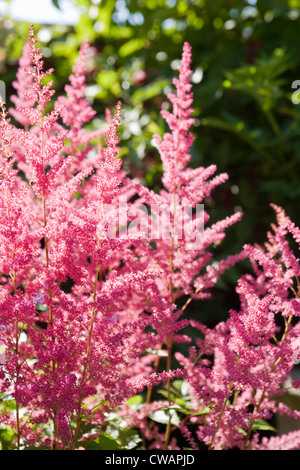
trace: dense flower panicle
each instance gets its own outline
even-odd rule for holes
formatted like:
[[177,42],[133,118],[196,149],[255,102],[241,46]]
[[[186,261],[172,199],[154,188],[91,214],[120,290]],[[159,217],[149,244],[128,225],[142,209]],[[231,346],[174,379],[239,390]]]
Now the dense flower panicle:
[[[237,291],[240,297],[240,312],[232,311],[227,321],[218,325],[210,331],[199,323],[191,323],[205,334],[205,339],[198,343],[199,353],[198,358],[213,355],[214,361],[213,366],[199,363],[196,368],[194,360],[195,353],[188,359],[178,353],[177,358],[188,373],[187,380],[202,407],[205,403],[212,411],[206,416],[204,424],[199,418],[198,438],[214,449],[240,448],[245,449],[272,449],[272,444],[279,449],[292,449],[298,447],[298,433],[282,438],[273,437],[269,439],[263,438],[261,445],[257,441],[257,436],[253,434],[255,423],[259,420],[269,419],[275,413],[286,414],[299,420],[299,415],[281,403],[278,407],[274,407],[274,399],[280,397],[284,392],[282,386],[294,367],[293,356],[297,350],[299,335],[299,323],[292,324],[292,318],[298,316],[298,311],[292,307],[293,303],[297,304],[298,292],[293,288],[299,274],[298,265],[299,260],[290,249],[286,238],[287,232],[286,227],[292,223],[281,208],[275,207],[278,225],[272,224],[273,234],[269,233],[265,249],[246,245],[244,251],[253,263],[254,275],[246,274],[238,282]],[[280,327],[279,317],[283,318],[283,327]],[[254,411],[248,410],[251,403]],[[230,403],[233,397],[234,406]]]
[[[15,153],[18,160],[18,168],[23,171],[27,179],[33,183],[32,187],[36,194],[41,196],[50,192],[55,180],[58,179],[59,171],[65,171],[67,162],[64,162],[59,156],[64,146],[64,140],[67,134],[66,130],[60,128],[57,124],[59,117],[60,109],[56,104],[52,111],[45,113],[46,106],[51,100],[55,92],[52,88],[53,82],[51,79],[45,86],[42,80],[53,73],[53,69],[44,71],[44,63],[42,59],[42,55],[36,45],[37,41],[34,36],[34,30],[32,26],[29,35],[28,45],[26,49],[26,61],[30,60],[30,66],[23,70],[23,64],[20,65],[19,71],[29,75],[30,79],[26,82],[26,91],[25,96],[30,96],[31,99],[22,103],[16,110],[26,119],[26,127],[15,132]],[[18,89],[22,91],[22,86],[19,82]]]
[[33,108],[36,101],[36,94],[32,88],[33,77],[32,72],[33,70],[31,62],[30,52],[31,48],[29,43],[27,41],[23,49],[23,53],[19,61],[19,66],[16,77],[17,79],[12,84],[18,94],[10,96],[11,102],[16,106],[10,108],[9,111],[10,115],[14,117],[22,126],[26,128],[30,125],[30,120],[19,111],[19,109],[28,108]]
[[180,429],[187,442],[190,444],[194,451],[195,450],[199,450],[199,449],[196,442],[188,428],[181,423],[180,425]]
[[[79,56],[76,63],[72,69],[73,73],[69,77],[70,83],[64,87],[68,97],[59,96],[58,100],[64,105],[64,107],[61,113],[64,123],[72,129],[73,133],[78,132],[85,123],[95,116],[95,112],[89,104],[85,96],[86,82],[86,65],[89,48],[90,46],[87,38],[82,44],[80,48]],[[73,138],[78,137],[73,134]]]
[[192,73],[190,66],[192,58],[191,51],[191,46],[185,42],[181,62],[179,68],[179,78],[173,80],[176,90],[176,94],[169,93],[168,97],[173,106],[173,113],[163,110],[160,112],[168,124],[172,133],[166,133],[163,140],[157,135],[154,136],[154,140],[159,150],[163,165],[164,173],[162,180],[166,188],[171,192],[178,185],[180,176],[180,171],[186,166],[190,159],[189,151],[194,138],[189,129],[194,124],[194,119],[190,117],[193,112],[191,106],[193,102],[193,95],[191,92],[191,86],[189,78]]
[[87,131],[84,126],[92,120],[96,113],[91,106],[85,94],[87,88],[86,79],[87,68],[90,46],[89,41],[87,37],[80,47],[79,56],[75,64],[72,69],[72,73],[69,77],[70,83],[65,86],[66,96],[59,96],[57,102],[60,107],[60,115],[64,123],[68,130],[67,139],[69,143],[64,150],[67,154],[72,154],[72,164],[70,165],[69,172],[75,174],[86,166],[90,166],[93,162],[90,158],[87,158],[93,147],[91,144],[93,140],[98,141],[106,132],[106,128],[93,131]]
[[195,120],[191,117],[193,110],[192,106],[193,96],[191,89],[190,76],[192,72],[190,68],[192,58],[190,45],[185,42],[179,69],[179,77],[173,81],[177,93],[170,93],[168,97],[173,105],[173,113],[162,111],[162,115],[168,123],[171,133],[165,133],[163,137],[155,136],[155,140],[163,163],[163,174],[162,181],[165,187],[160,192],[156,193],[136,184],[135,186],[143,204],[147,204],[152,208],[149,220],[150,231],[149,240],[153,235],[156,245],[155,249],[147,248],[148,253],[145,257],[147,264],[149,258],[164,271],[164,275],[158,278],[160,289],[167,299],[170,299],[170,288],[172,289],[171,302],[185,295],[201,298],[207,298],[210,294],[210,290],[224,271],[246,255],[237,255],[221,262],[220,269],[212,268],[213,254],[207,250],[214,244],[219,243],[224,239],[226,229],[240,220],[243,215],[239,212],[208,227],[209,215],[204,209],[203,205],[214,189],[228,179],[228,175],[224,173],[213,177],[216,171],[216,165],[211,165],[207,168],[202,167],[194,169],[186,167],[190,157],[190,150],[193,140],[193,135],[189,130]]
[[[73,178],[68,179],[65,172],[69,163],[63,154],[64,139],[68,134],[56,125],[59,114],[57,107],[48,114],[44,114],[45,105],[52,95],[49,87],[41,86],[41,80],[47,75],[43,71],[43,64],[31,29],[30,33],[31,87],[35,94],[37,106],[19,108],[20,112],[29,119],[31,128],[17,133],[18,140],[25,150],[21,164],[23,169],[27,163],[26,177],[31,180],[27,188],[25,181],[23,193],[21,180],[11,165],[16,161],[8,153],[10,149],[12,128],[4,121],[1,139],[3,143],[3,187],[1,205],[3,215],[6,219],[3,225],[4,249],[1,259],[7,262],[2,267],[2,274],[13,278],[1,286],[1,323],[6,326],[1,339],[7,347],[6,373],[7,378],[3,384],[8,391],[11,387],[18,408],[26,406],[29,416],[37,407],[43,410],[43,422],[53,420],[57,429],[55,439],[72,440],[69,422],[76,412],[83,413],[83,399],[97,392],[114,407],[123,399],[128,373],[125,369],[138,359],[147,347],[154,346],[152,335],[142,340],[142,334],[149,321],[120,325],[112,307],[117,298],[125,294],[126,289],[133,291],[139,286],[141,291],[147,276],[144,272],[141,276],[135,275],[129,283],[129,276],[109,282],[109,297],[104,293],[97,299],[95,288],[103,282],[104,267],[100,279],[98,266],[93,280],[88,260],[97,246],[97,228],[99,211],[93,212],[94,206],[87,200],[86,213],[91,215],[89,228],[87,218],[81,219],[83,234],[82,240],[75,232],[74,217],[82,212],[82,208],[74,206],[72,198],[81,181],[91,173],[91,169],[83,170]],[[120,160],[115,162],[117,137],[116,130],[120,115],[119,105],[107,139],[106,157],[101,170],[107,183],[103,186],[102,182],[94,180],[98,203],[112,197],[120,182],[118,177],[112,185],[112,180],[120,168]],[[76,286],[74,293],[65,291],[62,287],[66,279],[72,279]],[[26,326],[25,341],[20,342],[22,328],[15,328],[19,323]],[[117,245],[108,246],[102,254],[103,261]],[[28,213],[29,201],[24,200],[25,189],[31,199],[32,211]],[[86,236],[90,230],[94,231],[88,248]],[[82,373],[82,362],[88,353],[87,366]],[[19,283],[24,287],[25,293],[16,290]],[[43,205],[35,195],[43,196]],[[84,252],[86,261],[80,266]],[[73,122],[73,132],[79,130]],[[145,370],[142,366],[138,368],[140,374]],[[128,336],[132,340],[125,346]],[[80,74],[79,65],[75,71]],[[120,256],[114,256],[118,263]],[[82,384],[79,379],[81,374],[83,379]],[[82,250],[83,245],[89,249]]]
[[[259,438],[260,425],[273,431],[267,421],[276,413],[299,419],[300,413],[281,401],[285,384],[300,354],[299,318],[300,313],[299,258],[288,241],[300,244],[300,231],[280,207],[273,205],[278,223],[273,224],[263,247],[247,244],[241,252],[216,261],[212,246],[222,243],[227,229],[240,220],[242,214],[236,213],[212,224],[203,204],[216,188],[227,180],[228,174],[215,175],[217,166],[188,168],[193,137],[192,132],[191,47],[185,42],[173,93],[168,94],[173,112],[161,111],[171,131],[155,139],[163,164],[163,188],[157,193],[127,178],[120,159],[118,129],[121,119],[121,102],[117,103],[115,113],[105,110],[105,144],[103,130],[87,130],[95,114],[86,97],[86,79],[90,47],[87,38],[82,44],[63,96],[53,102],[52,80],[43,81],[54,72],[46,69],[31,26],[27,44],[20,59],[11,114],[21,127],[13,126],[2,101],[0,127],[0,345],[5,347],[5,361],[0,353],[0,392],[5,399],[0,412],[0,429],[11,429],[13,448],[85,449],[90,441],[109,436],[110,421],[122,421],[121,428],[142,441],[147,448],[177,450],[189,446],[196,451],[204,445],[211,449],[292,449],[299,446],[299,432]],[[241,276],[235,288],[240,300],[239,309],[230,309],[227,319],[210,328],[197,319],[189,318],[188,304],[210,297],[212,289],[226,270],[247,257],[254,271]],[[151,391],[155,386],[164,399],[157,399]],[[176,343],[184,348],[175,351]],[[150,208],[145,218],[145,207]]]
[[104,160],[100,164],[101,176],[97,176],[97,180],[96,187],[99,192],[99,199],[104,203],[109,203],[114,198],[122,179],[120,172],[122,164],[122,160],[117,159],[118,149],[117,144],[120,142],[117,134],[117,129],[120,122],[121,106],[120,101],[117,105],[114,119],[111,124],[107,133],[106,141],[107,147],[103,149]]
[[258,443],[255,447],[255,442],[253,446],[255,450],[289,450],[298,449],[300,444],[300,430],[296,431],[292,431],[288,433],[281,436],[274,436],[268,439],[264,437],[261,443]]
[[39,121],[42,111],[46,110],[46,105],[51,99],[55,93],[55,91],[51,89],[53,85],[53,81],[51,79],[47,84],[43,84],[42,80],[54,72],[53,68],[47,69],[49,70],[44,70],[44,66],[43,55],[40,53],[40,49],[36,46],[37,40],[35,37],[35,32],[32,25],[29,32],[29,41],[28,43],[30,47],[28,52],[31,62],[32,67],[28,68],[26,72],[32,76],[32,88],[35,93],[34,99],[37,104],[37,108],[36,112],[32,112],[31,117],[32,119],[31,124],[35,124],[37,125],[41,122]]

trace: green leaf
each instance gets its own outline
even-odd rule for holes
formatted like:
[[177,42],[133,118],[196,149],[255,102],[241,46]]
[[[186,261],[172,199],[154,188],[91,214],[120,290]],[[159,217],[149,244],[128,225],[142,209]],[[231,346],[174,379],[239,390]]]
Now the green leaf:
[[106,431],[106,435],[112,437],[118,444],[120,450],[129,450],[135,448],[141,441],[139,433],[135,430],[127,427],[126,421],[113,412],[111,412],[106,419],[107,424]]
[[141,395],[136,395],[128,399],[126,403],[128,404],[126,405],[133,406],[140,405],[143,401],[143,399]]
[[276,429],[272,426],[266,421],[262,419],[256,419],[254,422],[253,426],[253,430],[268,431],[276,432]]
[[15,432],[14,430],[10,428],[5,428],[7,429],[0,429],[0,450],[13,450],[14,446],[12,445],[12,441],[15,434]]
[[262,145],[256,141],[256,134],[253,132],[248,132],[245,127],[243,122],[241,121],[234,124],[229,123],[222,119],[212,117],[202,118],[201,123],[202,125],[222,130],[233,133],[250,146],[259,154],[269,159],[273,159],[272,155],[267,152],[263,149]]
[[139,89],[133,93],[132,100],[133,106],[135,106],[142,102],[146,101],[157,96],[162,93],[163,89],[170,84],[168,80],[158,80],[144,87]]
[[120,446],[116,440],[111,436],[103,432],[99,437],[95,439],[91,439],[86,441],[83,441],[79,444],[87,450],[120,450]]
[[119,50],[119,54],[121,57],[125,57],[134,53],[139,50],[143,48],[145,43],[144,39],[134,38],[132,39],[131,39],[121,46]]
[[[182,406],[185,406],[185,402],[182,398],[178,397],[174,396],[176,395],[171,394],[170,396],[170,400]],[[167,391],[165,390],[159,390],[158,394],[159,393],[166,398],[169,398],[169,395]]]
[[174,380],[172,383],[172,387],[176,392],[180,392],[181,391],[182,383],[183,385],[183,380],[179,379],[178,380]]
[[78,199],[83,197],[83,195],[79,192],[75,192],[73,196],[73,199]]
[[244,436],[246,437],[247,436],[247,432],[243,429],[242,428],[238,428],[238,432]]
[[199,416],[204,415],[210,413],[211,413],[211,409],[209,409],[208,407],[202,410],[197,412],[192,412],[194,411],[184,408],[178,408],[177,411],[182,413],[186,415]]
[[132,429],[123,429],[125,430],[120,430],[119,434],[118,441],[121,444],[121,448],[125,450],[130,450],[135,448],[139,444],[143,441],[142,440],[139,434],[136,430]]
[[[150,354],[154,354],[161,357],[167,357],[168,355],[168,351],[166,350],[154,350],[150,348],[149,348],[145,351]],[[155,172],[157,170],[156,167],[152,167],[151,170],[151,171]]]
[[100,437],[98,438],[100,447],[101,448],[104,450],[116,450],[120,449],[120,446],[116,440],[111,436],[105,433],[101,433]]
[[[262,419],[256,419],[254,422],[252,427],[253,431],[269,431],[276,432],[276,429],[266,421]],[[247,433],[244,429],[240,428],[237,431],[245,436],[247,435]]]
[[177,413],[174,409],[167,409],[165,410],[161,409],[149,414],[149,418],[156,422],[163,424],[168,424],[171,416],[171,424],[178,426],[180,423],[180,419]]
[[118,74],[115,70],[102,70],[98,75],[96,80],[99,85],[105,90],[109,90],[110,91],[115,95],[120,95],[121,91]]
[[52,0],[53,5],[58,9],[60,10],[59,0]]

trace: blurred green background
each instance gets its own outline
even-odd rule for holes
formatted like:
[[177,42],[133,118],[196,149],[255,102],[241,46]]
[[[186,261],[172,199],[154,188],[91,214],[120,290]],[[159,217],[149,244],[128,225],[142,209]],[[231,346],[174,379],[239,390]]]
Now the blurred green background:
[[[213,197],[205,202],[213,221],[223,218],[237,210],[244,211],[243,221],[229,230],[229,235],[221,246],[216,248],[216,257],[240,251],[244,243],[263,243],[270,223],[275,220],[270,203],[281,205],[299,227],[300,221],[298,207],[300,199],[300,108],[295,81],[300,79],[300,58],[298,40],[300,32],[300,0],[116,0],[70,0],[78,15],[78,20],[70,24],[71,11],[59,25],[47,20],[33,21],[47,66],[55,68],[55,88],[58,94],[62,93],[83,40],[88,35],[92,46],[91,65],[88,75],[88,96],[98,114],[91,125],[98,127],[103,123],[106,106],[113,110],[118,99],[123,100],[123,122],[120,130],[121,150],[125,167],[130,174],[141,179],[144,184],[157,190],[160,186],[161,168],[159,156],[151,142],[153,133],[162,133],[168,129],[159,113],[161,107],[168,108],[167,94],[171,89],[184,41],[191,43],[193,52],[192,77],[194,97],[195,121],[191,165],[196,166],[216,163],[219,172],[228,172],[229,181],[216,190]],[[13,91],[11,84],[15,77],[18,60],[29,31],[29,21],[12,17],[13,1],[2,1],[3,11],[0,24],[0,66],[1,78],[7,85],[7,101]],[[57,12],[64,7],[64,0],[51,0]],[[228,274],[227,281],[233,284],[240,267]]]

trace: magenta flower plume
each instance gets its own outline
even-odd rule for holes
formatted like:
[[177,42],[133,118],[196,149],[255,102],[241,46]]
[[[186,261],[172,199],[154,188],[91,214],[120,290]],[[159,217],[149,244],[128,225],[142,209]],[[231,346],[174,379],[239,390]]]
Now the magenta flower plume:
[[17,80],[15,80],[12,84],[18,94],[11,96],[11,101],[15,106],[15,108],[11,107],[9,110],[10,114],[25,128],[30,125],[30,119],[23,115],[19,109],[25,108],[29,109],[33,107],[36,101],[36,94],[32,88],[33,77],[32,73],[33,69],[31,63],[30,52],[31,48],[29,43],[27,42],[23,49],[23,54],[19,61],[19,68],[16,76]]
[[[268,234],[268,241],[263,248],[246,245],[244,251],[252,262],[254,275],[246,274],[238,281],[237,291],[240,297],[240,311],[231,310],[229,319],[210,331],[194,321],[193,326],[205,334],[205,340],[198,343],[199,353],[192,350],[189,359],[178,353],[178,359],[188,372],[187,380],[191,388],[191,393],[197,397],[199,410],[206,405],[209,412],[204,420],[198,419],[199,426],[197,433],[198,439],[206,443],[212,449],[227,449],[234,448],[258,450],[275,448],[289,450],[297,447],[300,433],[296,431],[281,438],[277,437],[263,438],[260,445],[255,430],[259,422],[263,422],[277,413],[299,419],[300,414],[283,403],[280,399],[284,392],[282,387],[289,377],[295,365],[293,358],[299,350],[299,323],[292,320],[299,316],[298,298],[299,260],[290,248],[287,237],[290,228],[292,233],[297,234],[297,228],[280,207],[274,206],[277,218],[277,225],[272,224],[272,230]],[[204,358],[213,355],[213,366]],[[195,357],[198,363],[196,368]]]
[[158,135],[153,136],[160,153],[164,169],[163,182],[168,190],[172,192],[173,188],[177,186],[180,175],[180,171],[187,165],[190,159],[190,155],[189,150],[194,139],[193,134],[188,130],[194,123],[194,119],[190,117],[194,111],[191,107],[193,100],[193,95],[191,91],[192,86],[189,79],[192,72],[190,68],[192,58],[191,51],[191,47],[188,43],[184,43],[182,58],[179,68],[179,78],[173,80],[176,90],[176,94],[169,93],[168,97],[173,106],[173,112],[171,113],[165,110],[160,111],[168,124],[172,133],[165,134],[163,142]]
[[90,47],[89,40],[85,39],[80,48],[78,59],[72,69],[72,73],[69,77],[70,83],[65,86],[66,96],[59,96],[57,102],[60,108],[60,114],[64,124],[68,128],[67,139],[69,143],[64,150],[68,154],[72,154],[72,164],[70,165],[69,172],[75,174],[94,162],[86,157],[93,148],[90,144],[94,140],[99,141],[99,139],[105,135],[106,130],[87,131],[84,126],[92,120],[95,116],[95,112],[89,103],[85,94],[87,87],[86,78],[89,53]]

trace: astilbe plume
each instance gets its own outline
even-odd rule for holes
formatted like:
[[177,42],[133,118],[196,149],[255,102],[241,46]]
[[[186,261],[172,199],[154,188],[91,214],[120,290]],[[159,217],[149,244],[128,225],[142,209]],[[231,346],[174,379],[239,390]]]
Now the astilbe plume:
[[[190,117],[193,112],[191,106],[193,99],[189,77],[192,72],[190,68],[192,58],[190,45],[185,42],[179,70],[179,78],[173,81],[176,88],[176,94],[170,93],[168,97],[173,106],[173,112],[161,111],[169,126],[172,133],[165,133],[162,139],[156,134],[153,139],[159,151],[163,165],[163,173],[162,180],[164,187],[158,194],[144,187],[136,185],[137,190],[141,197],[140,201],[150,207],[148,234],[150,238],[155,239],[155,245],[138,245],[145,248],[141,254],[147,264],[151,258],[153,266],[159,266],[163,274],[157,280],[161,293],[171,306],[180,298],[185,296],[197,299],[203,299],[209,297],[211,288],[226,269],[241,259],[244,255],[234,255],[216,265],[213,261],[213,253],[207,249],[214,244],[220,243],[225,236],[225,230],[241,219],[242,214],[238,212],[222,221],[217,222],[208,227],[209,215],[204,209],[204,202],[211,194],[213,189],[227,180],[228,174],[221,174],[210,179],[216,171],[215,165],[193,169],[186,167],[191,157],[189,152],[193,141],[193,135],[189,130],[195,120]],[[173,317],[180,316],[182,312],[178,310]]]
[[[1,199],[2,236],[1,251],[1,340],[6,348],[6,360],[1,372],[1,392],[12,396],[16,404],[15,418],[1,414],[2,422],[11,424],[16,430],[16,447],[27,446],[35,442],[56,448],[76,448],[83,421],[89,420],[100,428],[106,411],[116,406],[145,387],[183,374],[179,371],[161,376],[151,374],[151,370],[138,359],[150,347],[156,347],[155,335],[144,331],[151,322],[151,316],[143,316],[142,312],[124,321],[119,320],[119,312],[126,311],[126,298],[132,299],[132,310],[136,307],[133,299],[148,296],[158,312],[165,311],[167,307],[161,301],[154,281],[156,274],[153,270],[130,269],[130,240],[110,239],[106,230],[104,205],[115,197],[122,183],[121,160],[117,159],[117,127],[120,116],[120,104],[110,126],[100,168],[91,179],[95,190],[83,201],[73,197],[81,182],[95,170],[92,166],[82,169],[74,176],[67,172],[71,158],[65,152],[64,140],[70,133],[57,123],[63,108],[56,104],[52,111],[47,112],[46,108],[54,94],[51,80],[45,86],[42,80],[53,72],[44,70],[44,64],[31,27],[28,44],[31,66],[27,71],[30,76],[34,105],[18,107],[18,111],[28,119],[27,129],[14,128],[8,121],[4,104],[1,125],[2,184]],[[52,439],[42,432],[40,426],[52,423]],[[22,154],[23,176],[14,168]],[[86,403],[97,410],[91,419]],[[72,280],[73,288],[66,289],[67,280]],[[72,135],[78,135],[77,121]],[[14,153],[16,142],[19,147]],[[131,367],[135,374],[130,374]]]
[[92,131],[87,131],[84,125],[92,120],[96,113],[88,101],[85,94],[87,86],[86,81],[86,76],[89,58],[89,53],[90,47],[89,40],[86,38],[80,47],[78,59],[72,69],[72,73],[69,77],[70,83],[65,86],[66,96],[59,96],[57,100],[58,105],[62,106],[60,114],[64,124],[68,129],[67,139],[68,145],[66,145],[65,152],[72,155],[72,162],[69,169],[70,174],[74,174],[87,166],[93,164],[92,156],[97,154],[97,152],[93,152],[94,148],[91,142],[96,141],[100,144],[100,138],[104,136],[107,130],[106,128]]
[[[289,233],[299,245],[299,231],[281,208],[273,205],[277,216],[277,225],[272,224],[273,232],[268,232],[268,241],[264,247],[245,245],[243,250],[253,265],[253,274],[246,274],[238,281],[237,292],[240,297],[240,311],[231,310],[228,320],[219,324],[211,330],[197,322],[193,322],[194,327],[204,333],[204,340],[198,340],[197,350],[191,349],[189,358],[177,352],[177,358],[188,372],[186,379],[191,388],[191,394],[196,398],[193,404],[195,412],[206,409],[205,418],[193,418],[193,425],[198,424],[197,437],[211,448],[219,450],[235,448],[251,450],[268,449],[289,450],[299,447],[300,431],[296,431],[281,437],[264,437],[260,442],[257,430],[267,420],[280,413],[296,419],[300,418],[299,411],[291,409],[280,400],[285,393],[284,385],[295,365],[293,358],[299,347],[299,279],[300,269],[299,260],[289,245]],[[266,429],[276,431],[272,427],[265,423]]]
[[[163,163],[162,190],[157,193],[137,184],[135,186],[140,197],[139,202],[145,207],[150,207],[149,219],[146,227],[147,235],[155,239],[155,244],[147,244],[135,243],[135,249],[145,267],[151,265],[160,269],[161,273],[156,279],[161,295],[169,307],[170,314],[165,320],[164,329],[157,334],[161,338],[160,351],[154,362],[154,371],[158,370],[162,353],[167,356],[166,370],[170,370],[174,343],[189,343],[192,339],[180,331],[189,324],[189,320],[185,315],[185,310],[191,299],[207,299],[210,295],[210,291],[224,271],[244,257],[244,253],[232,256],[220,261],[218,265],[213,264],[213,254],[208,248],[214,244],[222,242],[226,229],[241,219],[242,213],[236,213],[208,227],[209,215],[204,209],[204,202],[216,187],[227,180],[228,174],[223,174],[212,177],[216,171],[215,165],[193,169],[187,167],[191,157],[190,150],[193,140],[193,134],[189,131],[195,120],[191,116],[193,112],[192,106],[193,96],[189,79],[192,72],[190,68],[192,58],[190,45],[185,42],[179,69],[179,78],[172,81],[177,92],[167,95],[173,107],[172,112],[161,111],[171,131],[162,137],[155,135],[153,139],[159,151]],[[166,433],[166,439],[162,441],[161,447],[169,449],[170,421]],[[179,308],[178,303],[183,296],[187,299],[183,307]],[[167,386],[167,396],[171,404],[170,382]],[[149,405],[151,398],[151,388],[146,401]],[[135,207],[139,206],[137,201]]]
[[[110,419],[122,420],[123,426],[140,433],[144,448],[180,449],[182,438],[194,451],[205,446],[210,449],[289,449],[299,446],[300,432],[261,439],[257,431],[259,423],[279,413],[298,419],[300,414],[280,401],[284,383],[294,366],[293,355],[300,348],[298,318],[300,311],[299,260],[288,244],[289,235],[297,246],[300,242],[300,231],[279,207],[274,206],[277,222],[264,247],[245,245],[241,252],[215,262],[212,246],[222,242],[229,227],[242,219],[239,212],[211,225],[204,204],[215,188],[227,180],[228,174],[215,175],[216,166],[189,168],[192,134],[191,47],[184,43],[178,78],[174,79],[175,92],[168,95],[173,111],[161,111],[170,131],[153,139],[163,163],[162,190],[155,192],[127,178],[120,159],[118,129],[121,119],[121,102],[117,103],[114,115],[106,109],[105,138],[103,129],[92,131],[88,127],[96,114],[85,97],[89,41],[84,41],[65,89],[66,95],[54,100],[52,69],[46,70],[31,26],[14,87],[17,92],[10,113],[21,126],[12,124],[5,107],[1,101],[0,142],[1,161],[0,168],[0,339],[5,348],[5,360],[0,366],[0,392],[4,403],[11,398],[13,411],[3,405],[0,415],[0,425],[14,430],[13,445],[16,449],[41,448],[64,449],[87,448],[91,438],[95,443],[109,428]],[[211,328],[188,316],[189,302],[207,299],[222,274],[235,263],[246,258],[252,263],[253,274],[244,274],[238,282],[239,311],[230,310],[228,319]],[[186,325],[198,331],[195,339],[182,332]],[[177,344],[187,344],[188,354],[175,350]],[[157,400],[153,391],[156,386],[165,399]]]
[[23,49],[23,53],[19,61],[19,67],[17,72],[16,79],[12,84],[18,94],[11,96],[11,102],[16,106],[10,108],[9,111],[10,115],[14,117],[19,124],[25,127],[30,125],[29,119],[25,116],[23,114],[19,109],[24,107],[29,108],[34,106],[35,102],[35,93],[32,88],[33,75],[28,71],[32,70],[32,67],[30,55],[30,46],[29,42],[26,42]]

